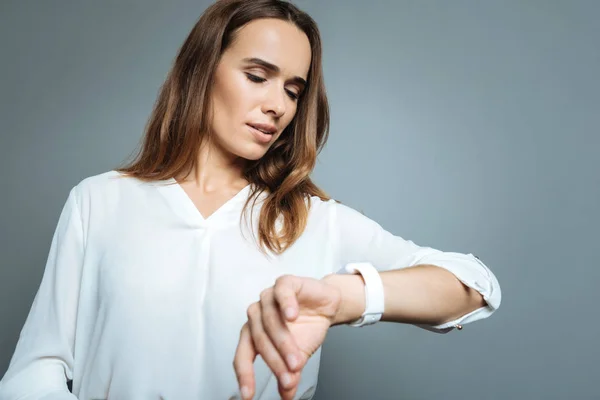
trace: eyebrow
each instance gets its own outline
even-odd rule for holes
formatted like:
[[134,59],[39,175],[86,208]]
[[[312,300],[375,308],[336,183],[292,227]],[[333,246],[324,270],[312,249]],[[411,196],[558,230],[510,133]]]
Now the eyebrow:
[[[245,62],[251,64],[255,64],[261,66],[266,69],[274,73],[280,73],[280,68],[276,65],[266,61],[260,58],[253,57],[251,58],[246,58],[242,60]],[[294,83],[299,84],[305,87],[307,86],[307,81],[299,76],[295,76],[290,80]]]

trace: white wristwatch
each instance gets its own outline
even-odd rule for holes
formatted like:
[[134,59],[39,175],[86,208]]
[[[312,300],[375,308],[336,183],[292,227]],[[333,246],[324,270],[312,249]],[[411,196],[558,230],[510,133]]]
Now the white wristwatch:
[[365,299],[366,307],[364,312],[360,318],[348,324],[353,327],[360,327],[373,324],[380,320],[384,312],[384,290],[382,281],[379,273],[371,263],[360,262],[362,263],[350,263],[338,271],[337,274],[355,274],[360,273],[365,283]]

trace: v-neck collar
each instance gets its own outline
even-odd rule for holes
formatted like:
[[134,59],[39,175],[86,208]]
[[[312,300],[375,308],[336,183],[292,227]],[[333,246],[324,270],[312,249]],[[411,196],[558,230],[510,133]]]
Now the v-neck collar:
[[243,188],[235,195],[224,203],[208,217],[204,217],[187,193],[175,178],[171,178],[161,182],[158,187],[159,190],[167,200],[175,212],[192,226],[197,228],[201,227],[216,226],[226,226],[234,222],[238,222],[240,217],[243,206],[248,197],[251,187],[250,183]]

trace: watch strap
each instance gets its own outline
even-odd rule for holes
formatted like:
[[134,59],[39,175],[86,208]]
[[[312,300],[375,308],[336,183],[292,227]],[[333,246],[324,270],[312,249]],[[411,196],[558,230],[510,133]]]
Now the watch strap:
[[360,274],[365,282],[365,302],[366,306],[365,310],[360,318],[347,325],[354,327],[360,327],[373,324],[381,320],[384,310],[385,303],[383,283],[379,272],[371,263],[363,262],[358,263],[352,263],[346,264],[343,268],[338,271],[338,274]]

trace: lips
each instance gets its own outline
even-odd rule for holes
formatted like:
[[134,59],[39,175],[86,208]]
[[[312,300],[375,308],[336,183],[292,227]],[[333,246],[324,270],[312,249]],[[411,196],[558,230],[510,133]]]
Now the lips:
[[266,134],[271,135],[277,132],[277,130],[275,126],[269,124],[259,123],[248,123],[249,126]]
[[259,129],[260,125],[256,126],[256,124],[246,124],[249,130],[252,134],[254,136],[255,140],[264,145],[267,145],[272,142],[276,135],[268,133],[273,131],[269,129]]

